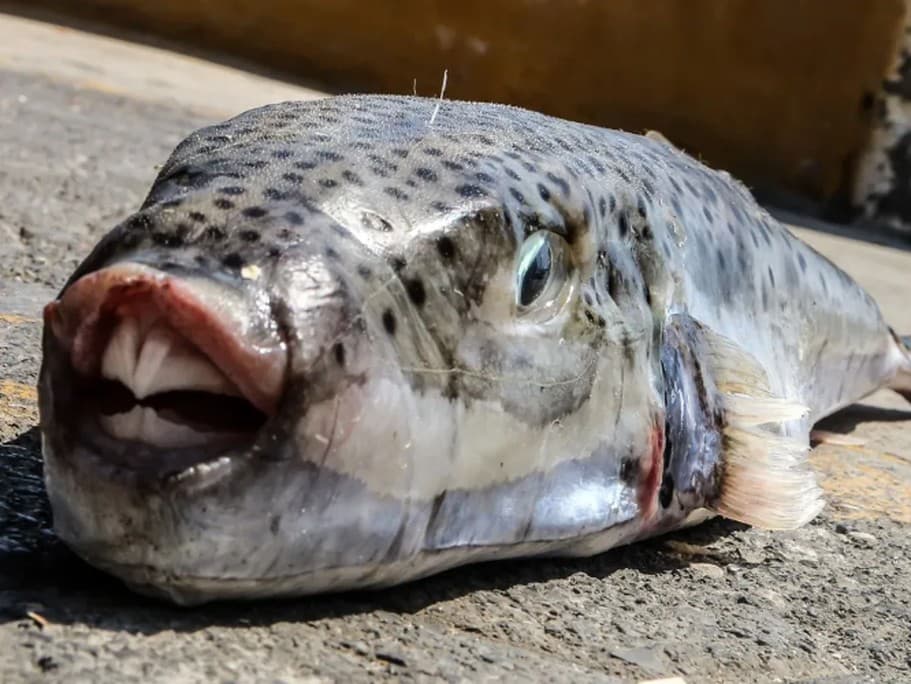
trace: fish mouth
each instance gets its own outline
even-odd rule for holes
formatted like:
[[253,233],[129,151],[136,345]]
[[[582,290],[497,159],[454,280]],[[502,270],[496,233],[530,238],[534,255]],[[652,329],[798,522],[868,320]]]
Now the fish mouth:
[[51,431],[59,427],[68,434],[62,442],[87,450],[110,465],[163,476],[176,474],[228,452],[249,449],[278,407],[283,392],[287,352],[267,304],[239,288],[207,278],[177,275],[135,263],[113,265],[80,278],[45,308],[45,325],[58,354],[41,382],[50,396]]

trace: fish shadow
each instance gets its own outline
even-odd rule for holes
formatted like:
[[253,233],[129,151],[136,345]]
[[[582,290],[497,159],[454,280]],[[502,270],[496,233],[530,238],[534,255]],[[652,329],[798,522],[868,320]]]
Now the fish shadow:
[[[587,558],[528,558],[486,562],[455,568],[434,576],[395,587],[288,599],[271,599],[248,602],[219,602],[187,609],[133,593],[118,580],[89,566],[64,546],[51,530],[51,513],[43,483],[38,430],[34,428],[0,444],[0,568],[0,623],[36,620],[29,613],[53,623],[86,625],[99,629],[151,635],[167,630],[189,632],[212,626],[266,626],[279,622],[306,622],[383,611],[406,615],[477,592],[505,592],[517,587],[568,579],[577,574],[608,582],[616,572],[633,571],[647,575],[680,572],[697,560],[723,566],[740,561],[737,540],[729,538],[750,528],[745,525],[718,517],[698,526],[618,548]],[[911,412],[854,405],[820,423],[827,430],[851,432],[860,422],[911,419]],[[722,550],[705,548],[718,542]]]
[[911,410],[893,409],[858,403],[849,406],[819,421],[814,428],[848,436],[861,424],[871,422],[894,422],[911,421]]

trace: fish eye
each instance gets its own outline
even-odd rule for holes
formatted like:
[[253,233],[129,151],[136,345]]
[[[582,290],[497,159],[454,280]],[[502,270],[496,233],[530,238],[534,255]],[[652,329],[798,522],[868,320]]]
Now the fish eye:
[[529,236],[519,248],[515,278],[515,302],[519,313],[523,314],[532,310],[546,311],[559,304],[569,275],[568,252],[566,244],[562,237],[549,231],[541,230]]

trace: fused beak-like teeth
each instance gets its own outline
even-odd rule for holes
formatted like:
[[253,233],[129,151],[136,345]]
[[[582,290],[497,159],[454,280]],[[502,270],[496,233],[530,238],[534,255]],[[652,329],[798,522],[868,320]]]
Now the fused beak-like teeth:
[[[269,417],[274,415],[283,389],[287,356],[285,344],[259,295],[214,279],[191,275],[179,276],[127,261],[87,274],[68,286],[60,298],[45,307],[45,322],[80,386],[85,406],[70,404],[61,408],[83,418],[79,424],[96,425],[118,441],[143,443],[166,448],[220,447],[252,440]],[[61,372],[60,382],[70,382],[70,377]]]
[[101,370],[103,377],[118,381],[131,390],[136,399],[142,399],[155,394],[171,391],[198,391],[235,396],[242,396],[240,392],[216,366],[205,356],[188,344],[166,325],[159,322],[144,326],[138,318],[127,318],[121,320],[111,337],[103,355]]
[[[117,381],[129,389],[137,400],[143,400],[158,394],[193,391],[238,397],[243,396],[235,385],[204,355],[189,344],[162,321],[152,321],[131,317],[120,320],[104,351],[100,371],[104,378]],[[129,410],[100,416],[101,426],[112,436],[120,440],[137,441],[164,448],[177,448],[203,446],[211,440],[212,432],[169,419],[155,408],[135,404]]]

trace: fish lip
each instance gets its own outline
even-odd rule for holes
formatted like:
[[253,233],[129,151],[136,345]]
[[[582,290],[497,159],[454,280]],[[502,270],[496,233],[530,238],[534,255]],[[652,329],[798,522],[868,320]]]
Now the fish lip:
[[[276,327],[271,346],[260,346],[245,356],[243,332],[232,331],[224,316],[207,310],[206,303],[176,276],[139,264],[125,262],[88,274],[68,286],[58,298],[45,307],[44,356],[39,384],[42,431],[55,447],[44,452],[60,467],[82,471],[87,477],[98,477],[113,484],[152,490],[205,487],[214,483],[255,450],[263,437],[273,434],[285,391],[288,360],[287,346],[277,321],[269,321]],[[211,444],[182,447],[165,447],[118,439],[108,434],[101,426],[94,404],[79,392],[100,375],[97,345],[105,343],[111,331],[102,321],[106,304],[126,296],[149,297],[155,306],[177,302],[166,314],[167,322],[205,353],[236,385],[246,399],[266,416],[263,425],[241,437],[220,436]],[[192,330],[193,315],[201,315],[203,323]],[[225,354],[216,348],[224,342],[229,349]]]
[[46,305],[44,312],[45,325],[57,338],[78,373],[88,376],[97,374],[101,356],[97,352],[111,332],[104,318],[115,315],[116,308],[136,299],[142,299],[146,305],[154,307],[167,323],[209,358],[238,388],[246,399],[267,415],[274,415],[282,396],[288,362],[287,345],[276,329],[274,339],[265,344],[253,345],[241,334],[231,328],[232,322],[224,311],[217,311],[186,283],[171,274],[137,263],[122,263],[107,267],[84,276],[69,286],[58,299]]

